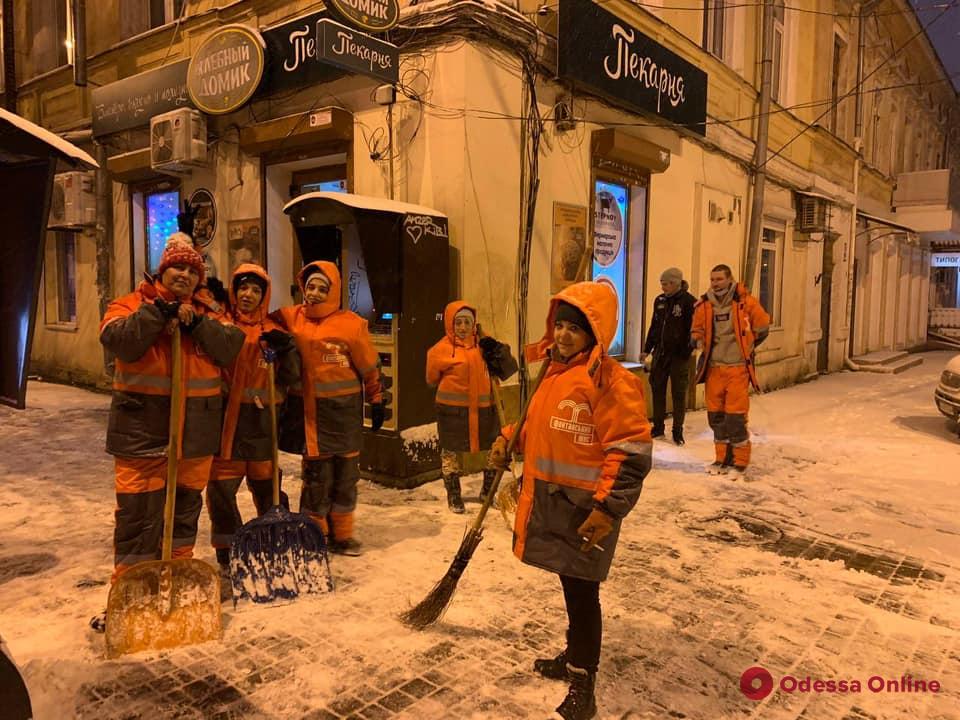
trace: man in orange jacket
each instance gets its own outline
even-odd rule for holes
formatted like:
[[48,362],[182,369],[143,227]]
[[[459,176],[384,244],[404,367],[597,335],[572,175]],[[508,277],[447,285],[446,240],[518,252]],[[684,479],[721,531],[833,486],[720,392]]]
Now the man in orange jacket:
[[[224,309],[207,295],[195,292],[205,273],[202,258],[187,242],[172,237],[162,256],[156,278],[141,283],[137,290],[110,303],[101,325],[100,342],[116,357],[113,381],[113,398],[107,432],[107,452],[115,456],[116,488],[115,568],[113,580],[134,564],[160,558],[170,412],[180,412],[181,425],[173,541],[173,558],[192,558],[202,500],[201,494],[209,478],[213,455],[220,446],[221,418],[221,369],[231,364],[243,345],[243,333],[225,318]],[[178,324],[182,332],[183,384],[183,406],[171,410],[171,330]]]
[[354,512],[356,506],[364,399],[371,404],[372,431],[380,430],[384,419],[378,355],[371,342],[366,321],[351,311],[341,309],[341,276],[335,264],[317,260],[305,266],[297,277],[304,299],[303,304],[281,308],[274,316],[293,336],[302,361],[302,391],[291,390],[287,398],[281,430],[280,447],[285,451],[303,455],[300,512],[308,512],[324,533],[332,538],[329,545],[332,552],[345,555],[361,555],[360,543],[354,538]]
[[[443,479],[449,508],[453,513],[463,513],[465,509],[462,501],[460,480],[461,464],[459,453],[473,453],[489,450],[500,429],[498,416],[494,406],[491,374],[505,380],[516,372],[517,366],[508,346],[488,336],[478,338],[476,310],[463,301],[455,301],[448,304],[444,313],[445,337],[438,341],[427,353],[426,379],[428,384],[437,387],[436,400],[437,420]],[[497,470],[488,467],[484,471],[480,500],[484,498],[492,485]]]
[[[228,292],[231,306],[230,318],[245,333],[245,343],[235,361],[223,374],[229,389],[224,416],[220,452],[214,459],[211,477],[206,489],[207,507],[211,522],[211,542],[222,570],[229,566],[229,550],[234,534],[243,522],[237,503],[237,491],[245,476],[259,517],[268,511],[272,504],[273,455],[268,383],[269,375],[264,353],[265,345],[275,357],[276,400],[279,406],[285,395],[284,388],[300,383],[300,359],[291,335],[280,329],[279,325],[267,316],[270,301],[271,281],[265,270],[256,264],[242,264],[234,271]],[[286,494],[281,491],[281,504],[288,505]]]
[[751,446],[747,424],[750,385],[759,390],[755,367],[754,351],[767,337],[771,318],[744,285],[735,283],[729,265],[718,265],[711,270],[709,291],[702,296],[695,306],[690,340],[703,351],[698,363],[697,382],[706,382],[705,391],[709,422],[715,436],[715,460],[706,469],[712,474],[726,474],[731,470],[742,477],[750,462]]

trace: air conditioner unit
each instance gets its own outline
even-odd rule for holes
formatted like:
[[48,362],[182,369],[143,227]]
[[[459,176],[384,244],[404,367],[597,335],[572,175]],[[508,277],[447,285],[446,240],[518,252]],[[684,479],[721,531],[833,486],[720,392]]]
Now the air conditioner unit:
[[191,108],[181,108],[151,118],[150,126],[151,132],[150,150],[151,154],[151,168],[163,173],[177,175],[188,174],[192,167],[206,164],[207,154],[207,132],[205,115]]
[[800,195],[798,199],[798,209],[796,223],[796,231],[803,233],[814,233],[828,231],[828,202],[823,198],[804,195]]
[[94,173],[76,171],[57,174],[54,178],[48,222],[48,228],[73,228],[96,224],[96,199],[94,191]]

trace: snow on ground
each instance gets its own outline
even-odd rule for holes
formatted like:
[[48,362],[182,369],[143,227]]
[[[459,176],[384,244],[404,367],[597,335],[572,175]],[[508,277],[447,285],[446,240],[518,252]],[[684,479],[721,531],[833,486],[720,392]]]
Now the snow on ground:
[[[754,463],[746,482],[711,476],[702,471],[713,452],[704,412],[688,413],[686,447],[656,441],[655,464],[640,502],[624,527],[610,579],[602,588],[605,634],[598,693],[601,718],[902,718],[960,718],[960,498],[956,492],[960,453],[957,430],[935,411],[932,388],[951,353],[931,352],[923,365],[896,376],[844,372],[752,399]],[[110,662],[104,659],[103,637],[88,630],[87,619],[104,608],[112,558],[113,460],[102,451],[110,398],[69,387],[31,382],[24,412],[0,408],[0,632],[27,679],[38,718],[88,717],[365,717],[546,717],[563,696],[563,686],[531,676],[532,659],[560,649],[565,619],[558,582],[553,576],[521,564],[510,555],[510,533],[498,512],[489,514],[486,532],[442,623],[424,633],[410,631],[396,619],[444,574],[477,503],[461,518],[447,512],[439,481],[406,492],[361,482],[357,533],[368,551],[360,558],[331,558],[336,593],[272,608],[224,608],[224,641]],[[906,674],[943,683],[941,693],[806,693],[777,690],[759,703],[739,693],[739,674],[752,665],[766,666],[776,678],[897,678]],[[212,561],[205,514],[197,554]],[[284,455],[285,477],[298,477],[298,459]],[[479,474],[465,479],[465,496],[476,495],[481,481]],[[253,506],[243,493],[241,509],[250,518]]]

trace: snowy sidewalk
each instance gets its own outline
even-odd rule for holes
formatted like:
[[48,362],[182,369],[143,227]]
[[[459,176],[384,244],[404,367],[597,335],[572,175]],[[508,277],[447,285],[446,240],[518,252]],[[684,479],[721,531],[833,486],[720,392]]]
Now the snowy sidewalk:
[[[598,694],[601,718],[875,720],[898,718],[960,719],[960,445],[933,404],[933,389],[950,353],[926,353],[924,364],[896,376],[845,373],[753,398],[754,467],[748,483],[706,475],[702,469],[713,454],[704,412],[689,413],[685,448],[659,441],[640,503],[625,523],[610,579],[601,589],[605,626]],[[37,718],[418,718],[546,718],[564,695],[564,685],[533,676],[532,660],[561,650],[565,617],[559,584],[553,576],[521,564],[510,554],[510,533],[499,514],[490,513],[486,534],[442,623],[423,633],[411,631],[395,619],[443,576],[477,503],[468,504],[467,519],[448,513],[439,481],[408,492],[361,482],[358,523],[365,556],[331,558],[337,593],[284,606],[236,611],[224,604],[224,641],[110,662],[104,659],[103,637],[87,629],[87,619],[104,608],[110,571],[114,500],[111,459],[103,451],[109,397],[67,387],[32,382],[25,412],[0,408],[0,632],[27,678]],[[814,680],[860,680],[861,692],[788,692],[777,685],[785,675]],[[740,674],[757,664],[771,671],[775,690],[761,702],[747,699],[740,691]],[[873,692],[866,683],[874,676],[892,680],[905,676],[941,684],[940,692]],[[204,514],[198,556],[213,561]],[[298,476],[298,459],[285,455],[286,477]],[[465,482],[465,496],[476,496],[480,476]],[[240,509],[250,518],[253,507],[245,494]]]

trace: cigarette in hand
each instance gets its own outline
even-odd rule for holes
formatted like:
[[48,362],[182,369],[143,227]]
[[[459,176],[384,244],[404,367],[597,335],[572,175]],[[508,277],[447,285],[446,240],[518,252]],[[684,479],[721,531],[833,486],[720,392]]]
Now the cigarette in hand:
[[[594,549],[603,552],[604,548],[598,544],[595,544],[590,547],[585,549]],[[581,540],[586,544],[591,543],[590,538],[581,536]]]

